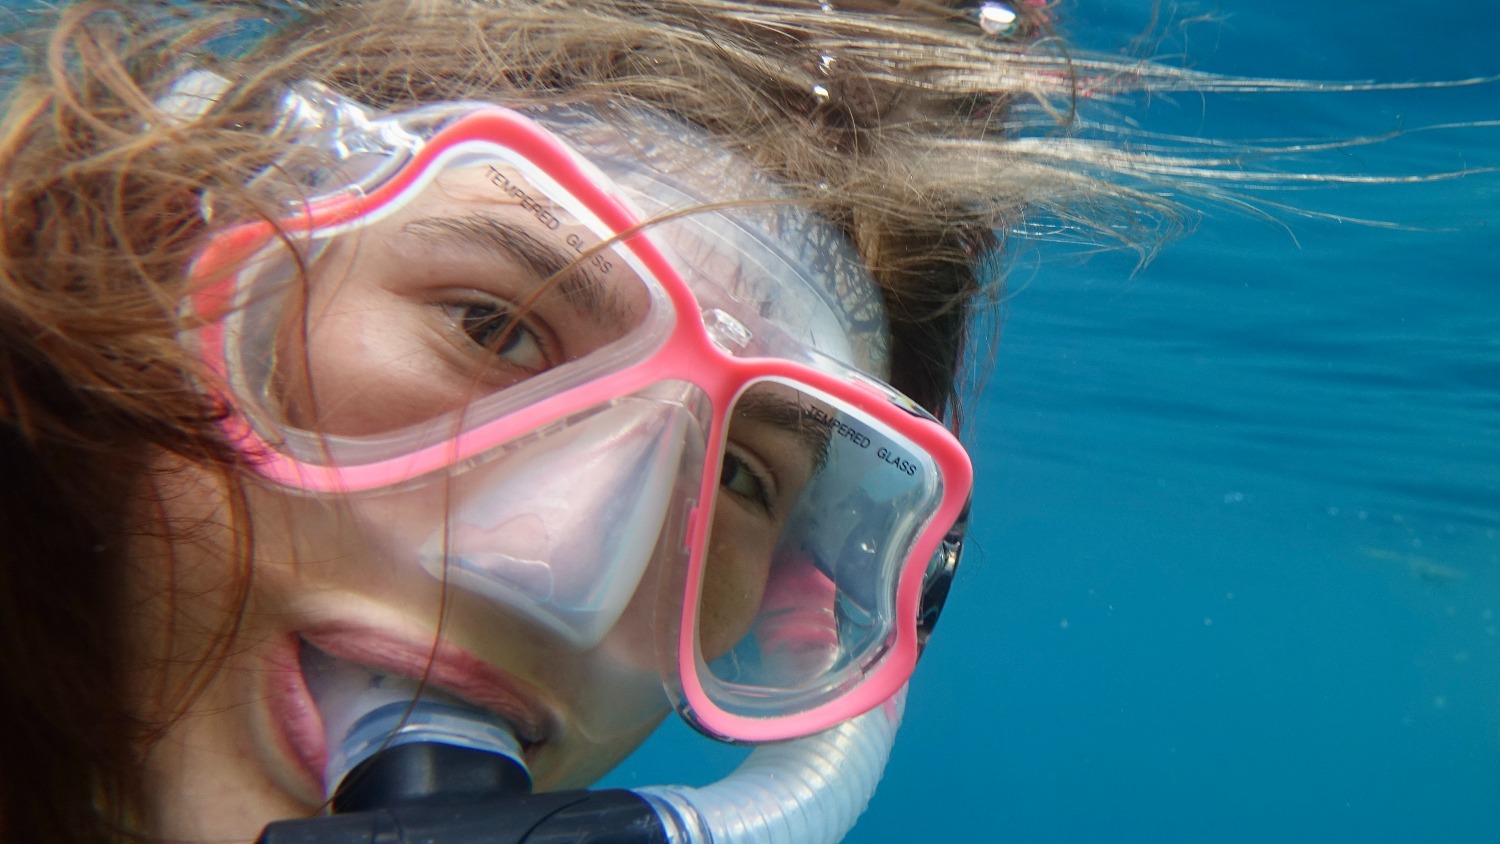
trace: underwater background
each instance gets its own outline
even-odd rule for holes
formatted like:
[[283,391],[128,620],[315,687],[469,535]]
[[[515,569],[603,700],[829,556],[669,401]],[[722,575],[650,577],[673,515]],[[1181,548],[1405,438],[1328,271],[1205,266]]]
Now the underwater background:
[[[970,546],[946,612],[914,680],[905,722],[881,788],[847,842],[1500,842],[1500,174],[1477,172],[1500,165],[1500,125],[1442,126],[1500,120],[1500,83],[1434,89],[1161,97],[1113,108],[1145,129],[1232,141],[1337,140],[1402,133],[1386,141],[1289,158],[1249,159],[1248,166],[1382,176],[1474,171],[1454,180],[1386,186],[1312,185],[1253,196],[1318,214],[1382,221],[1378,226],[1275,210],[1268,219],[1202,203],[1198,227],[1137,272],[1134,256],[1019,243],[993,367],[967,436],[979,471]],[[1500,5],[1474,0],[1423,5],[1383,0],[1270,4],[1240,0],[1157,8],[1148,0],[1070,0],[1060,10],[1063,32],[1089,46],[1225,74],[1338,81],[1447,81],[1500,74]],[[609,779],[612,784],[705,783],[734,762],[673,723]]]
[[[1500,166],[1500,83],[1405,90],[1155,97],[1113,108],[1150,131],[1264,143],[1392,138],[1295,157],[1248,158],[1248,166],[1392,177],[1471,171],[1463,178],[1394,185],[1307,185],[1252,196],[1294,208],[1259,216],[1201,202],[1196,229],[1138,269],[1135,256],[1018,240],[985,394],[971,405],[967,439],[979,470],[970,544],[947,610],[913,682],[905,721],[883,783],[848,844],[895,842],[1500,842],[1500,174],[1482,171]],[[1318,0],[1296,4],[1067,0],[1059,10],[1064,34],[1090,47],[1229,75],[1386,83],[1462,80],[1500,74],[1500,3]],[[673,719],[604,784],[705,783],[723,776],[744,753],[707,742]]]

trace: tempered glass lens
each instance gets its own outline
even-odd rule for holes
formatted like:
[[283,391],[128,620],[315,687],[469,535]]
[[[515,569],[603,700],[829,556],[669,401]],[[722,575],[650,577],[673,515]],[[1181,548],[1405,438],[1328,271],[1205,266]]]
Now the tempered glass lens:
[[777,382],[761,382],[744,392],[732,411],[719,481],[719,492],[707,554],[698,635],[699,653],[707,666],[706,689],[728,711],[752,715],[781,714],[817,705],[860,679],[884,654],[894,632],[894,600],[898,576],[909,560],[915,540],[938,505],[942,489],[933,461],[904,437],[848,406],[812,391]]
[[236,347],[243,384],[269,424],[345,438],[379,435],[447,417],[494,397],[608,357],[652,313],[652,293],[637,263],[580,201],[527,163],[488,153],[456,155],[391,201],[352,223],[312,233],[305,282],[281,245],[282,260],[261,260],[241,274],[240,295],[247,305]]

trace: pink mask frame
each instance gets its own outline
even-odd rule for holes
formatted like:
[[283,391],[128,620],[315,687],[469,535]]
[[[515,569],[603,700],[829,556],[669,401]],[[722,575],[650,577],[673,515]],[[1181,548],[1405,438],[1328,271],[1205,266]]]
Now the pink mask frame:
[[217,234],[193,265],[193,312],[203,322],[196,339],[212,375],[229,382],[224,316],[236,306],[235,270],[272,241],[350,223],[378,212],[398,198],[450,149],[475,142],[502,148],[537,166],[619,237],[619,244],[659,281],[676,316],[667,338],[646,358],[405,455],[354,465],[323,465],[297,460],[270,444],[238,410],[222,423],[226,434],[262,476],[278,484],[309,493],[335,495],[386,487],[451,467],[534,430],[608,400],[668,380],[688,382],[699,388],[713,406],[706,455],[722,454],[732,406],[749,385],[768,379],[798,384],[835,399],[905,437],[929,455],[941,477],[941,501],[916,538],[896,580],[894,639],[859,679],[837,697],[802,711],[769,717],[753,717],[724,710],[705,689],[696,639],[708,536],[720,477],[715,459],[705,460],[697,505],[688,516],[685,597],[675,644],[679,706],[692,724],[722,739],[747,742],[777,741],[812,734],[867,712],[896,694],[913,672],[925,634],[919,632],[925,577],[951,526],[962,521],[972,486],[972,465],[960,442],[943,425],[882,382],[851,369],[840,375],[782,358],[732,356],[715,342],[701,318],[699,300],[652,238],[638,228],[641,222],[628,204],[601,183],[601,174],[552,133],[525,115],[499,106],[475,106],[473,111],[448,123],[413,154],[391,179],[366,193],[348,192],[317,201],[276,224],[254,221]]

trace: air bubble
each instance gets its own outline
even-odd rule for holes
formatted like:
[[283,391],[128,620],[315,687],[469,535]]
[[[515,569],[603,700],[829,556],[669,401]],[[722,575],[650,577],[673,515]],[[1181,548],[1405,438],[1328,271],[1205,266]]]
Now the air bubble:
[[1018,18],[1015,12],[1004,4],[993,2],[986,2],[981,4],[977,11],[977,17],[980,28],[988,35],[1002,37],[1013,34],[1018,26]]

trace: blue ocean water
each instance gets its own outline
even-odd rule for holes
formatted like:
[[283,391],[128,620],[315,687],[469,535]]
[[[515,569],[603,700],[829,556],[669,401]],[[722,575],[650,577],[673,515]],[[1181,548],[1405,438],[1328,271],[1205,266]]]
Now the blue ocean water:
[[[972,546],[942,624],[914,681],[905,724],[880,791],[848,841],[1163,842],[1500,841],[1500,176],[1475,172],[1465,178],[1415,185],[1309,187],[1259,196],[1314,212],[1388,222],[1370,226],[1278,211],[1268,220],[1208,206],[1196,230],[1137,272],[1132,255],[1079,256],[1033,243],[1017,257],[994,366],[969,436],[979,473]],[[1156,51],[1197,69],[1252,76],[1393,82],[1455,80],[1500,73],[1500,6],[1469,0],[1440,4],[1318,2],[1286,5],[1230,0],[1166,11],[1178,24],[1158,24]],[[1500,84],[1432,90],[1160,98],[1120,112],[1150,129],[1230,139],[1347,139],[1405,131],[1389,141],[1263,165],[1394,177],[1500,166],[1500,127],[1421,128],[1500,120]],[[1153,10],[1146,0],[1073,0],[1062,8],[1066,31],[1094,48],[1138,52]],[[711,779],[731,763],[672,726],[613,777],[614,783]]]

